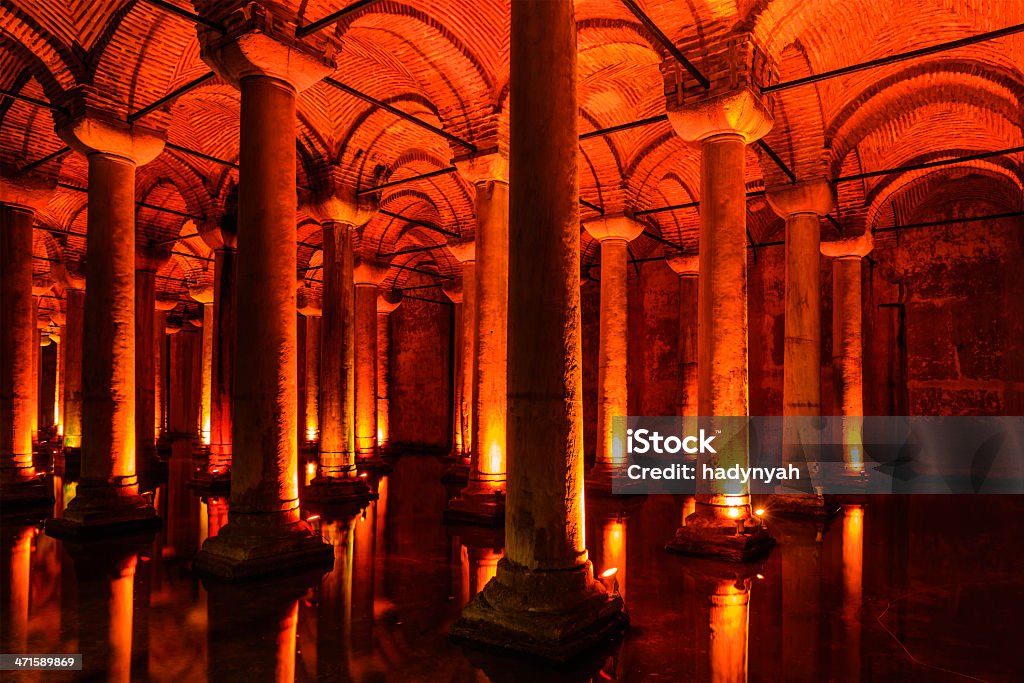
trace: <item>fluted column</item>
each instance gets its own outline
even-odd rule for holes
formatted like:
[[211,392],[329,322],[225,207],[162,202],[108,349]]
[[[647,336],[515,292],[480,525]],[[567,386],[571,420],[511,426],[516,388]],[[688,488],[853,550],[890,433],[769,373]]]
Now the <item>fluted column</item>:
[[[738,89],[689,103],[668,102],[669,119],[677,134],[686,141],[699,141],[701,150],[698,330],[698,412],[701,417],[743,417],[749,416],[748,385],[747,257],[745,165],[746,147],[770,131],[773,119],[756,94],[750,89]],[[751,510],[748,486],[736,480],[698,480],[696,511],[677,532],[668,549],[679,552],[745,561],[768,550],[773,544],[759,518]],[[749,459],[747,435],[742,430],[712,453],[700,453],[697,467],[748,467]]]
[[376,399],[377,377],[377,286],[387,274],[386,266],[362,259],[353,270],[355,289],[355,355],[355,444],[357,457],[361,463],[378,467],[380,463],[377,445],[377,418]]
[[505,523],[506,555],[498,564],[497,574],[467,606],[452,631],[456,637],[563,661],[620,628],[622,599],[608,594],[594,578],[584,541],[581,354],[580,333],[578,170],[577,166],[576,27],[571,0],[520,0],[511,6],[511,85],[510,198],[508,344],[508,493]]
[[52,500],[50,493],[37,478],[33,463],[32,405],[33,345],[38,348],[34,317],[32,246],[32,226],[36,210],[46,204],[52,189],[41,181],[25,177],[17,180],[0,179],[0,486],[5,504],[20,502],[44,505]]
[[377,301],[377,344],[378,348],[377,387],[377,423],[378,445],[383,451],[388,448],[390,440],[390,381],[391,337],[390,316],[401,303],[401,291],[387,291],[379,294]]
[[625,463],[625,444],[615,439],[613,428],[613,417],[625,417],[628,413],[627,361],[628,357],[628,243],[642,233],[643,225],[626,215],[616,215],[585,222],[584,227],[590,235],[600,243],[600,320],[599,331],[596,463],[587,478],[588,490],[598,494],[611,494],[613,474]]
[[[131,533],[160,526],[151,502],[139,495],[136,467],[137,449],[135,429],[136,342],[135,325],[135,169],[155,158],[163,149],[163,138],[154,133],[100,118],[76,118],[60,125],[57,132],[72,148],[87,158],[89,173],[88,200],[89,204],[86,252],[86,290],[84,312],[82,370],[83,389],[81,478],[75,498],[69,503],[61,518],[47,522],[47,533],[62,535]],[[84,106],[84,100],[75,100],[74,107]],[[90,91],[85,100],[97,97]]]
[[873,248],[873,237],[867,230],[860,237],[821,243],[821,252],[832,260],[833,282],[833,337],[832,341],[833,369],[842,421],[842,438],[844,457],[844,470],[848,475],[861,476],[865,469],[863,446],[863,340],[862,275],[863,261]]
[[321,52],[291,35],[296,17],[276,15],[280,8],[251,3],[243,13],[213,2],[196,2],[197,10],[232,27],[227,34],[203,27],[198,29],[202,57],[224,80],[241,90],[238,220],[240,227],[237,251],[236,287],[246,294],[246,304],[236,310],[232,447],[237,456],[232,459],[229,522],[217,536],[207,539],[195,560],[198,570],[233,579],[266,572],[291,570],[312,564],[330,566],[332,551],[300,517],[298,502],[296,272],[296,94],[317,82],[335,67]]

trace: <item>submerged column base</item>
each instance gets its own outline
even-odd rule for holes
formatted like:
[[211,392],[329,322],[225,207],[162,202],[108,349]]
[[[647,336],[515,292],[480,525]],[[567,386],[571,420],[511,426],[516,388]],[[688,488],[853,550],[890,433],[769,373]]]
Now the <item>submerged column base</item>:
[[55,501],[48,481],[41,478],[34,478],[3,484],[3,506],[4,512],[23,509],[51,507]]
[[378,494],[372,490],[365,477],[317,477],[312,480],[304,492],[303,503],[322,505],[365,504],[378,498]]
[[46,534],[54,538],[75,540],[136,534],[159,530],[163,525],[151,502],[137,492],[137,486],[117,486],[104,482],[92,482],[83,480],[78,485],[77,494],[64,511],[62,517],[46,520],[45,527]]
[[198,572],[232,580],[239,580],[260,576],[295,573],[302,570],[318,568],[331,568],[334,560],[334,549],[314,532],[307,522],[281,513],[251,514],[231,512],[228,524],[215,536],[208,538],[192,564]]
[[759,519],[734,520],[709,517],[694,512],[686,518],[686,525],[677,529],[674,539],[666,545],[666,549],[670,552],[731,562],[750,562],[765,557],[775,544],[775,540],[769,533],[767,528]]
[[464,487],[468,481],[470,469],[470,465],[467,459],[463,459],[462,455],[451,455],[452,462],[446,469],[442,477],[442,483],[451,484],[460,484]]
[[772,494],[766,502],[765,508],[774,516],[814,518],[815,519],[831,517],[840,510],[840,505],[826,498],[820,494]]
[[486,525],[500,525],[504,523],[505,515],[505,491],[493,491],[485,489],[478,491],[471,491],[466,488],[455,498],[448,502],[448,506],[444,513],[444,522]]
[[621,596],[617,592],[609,593],[593,578],[590,562],[575,569],[556,571],[530,570],[502,558],[498,564],[497,576],[465,606],[461,617],[452,627],[451,638],[475,646],[524,653],[557,662],[570,661],[590,651],[612,643],[620,638],[628,623]]

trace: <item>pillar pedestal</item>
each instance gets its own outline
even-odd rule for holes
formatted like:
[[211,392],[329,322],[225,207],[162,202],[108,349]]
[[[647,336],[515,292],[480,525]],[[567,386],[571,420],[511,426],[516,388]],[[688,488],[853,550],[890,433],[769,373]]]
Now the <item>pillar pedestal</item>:
[[[670,122],[681,139],[701,142],[701,191],[698,319],[698,414],[711,420],[707,427],[714,428],[714,419],[749,416],[748,390],[747,249],[744,165],[747,145],[763,137],[772,127],[773,118],[754,91],[743,87],[682,105],[673,98],[666,102]],[[732,481],[699,481],[696,508],[666,547],[670,551],[731,561],[750,561],[767,552],[775,544],[761,518],[752,513],[748,487]],[[698,456],[698,466],[724,467],[749,465],[748,443],[745,438],[733,438],[729,448]]]
[[[248,304],[236,309],[236,369],[233,392],[232,459],[229,521],[216,537],[207,538],[193,565],[201,572],[234,580],[272,573],[292,573],[312,566],[330,568],[334,552],[300,516],[298,493],[296,270],[295,216],[297,211],[295,130],[297,94],[333,71],[336,65],[319,50],[294,36],[295,16],[275,17],[276,7],[251,3],[223,20],[228,33],[199,28],[201,56],[223,79],[241,91],[238,224],[245,227],[237,243],[237,289],[246,292]],[[204,3],[212,12],[218,6]]]
[[518,179],[510,187],[508,283],[507,445],[506,556],[498,563],[496,576],[468,604],[450,632],[457,639],[560,661],[572,660],[619,637],[626,623],[622,599],[595,580],[584,539],[582,380],[580,334],[578,156],[576,27],[572,0],[536,0],[511,3],[511,175]]
[[[162,526],[150,498],[140,495],[137,475],[135,329],[135,199],[136,168],[154,159],[163,149],[163,138],[158,134],[91,113],[61,122],[57,132],[72,148],[87,158],[89,171],[89,210],[87,239],[82,368],[82,433],[81,477],[77,493],[60,518],[46,521],[47,534],[62,538],[103,537],[154,530]],[[95,95],[86,87],[72,103],[72,111],[89,108],[89,102]]]

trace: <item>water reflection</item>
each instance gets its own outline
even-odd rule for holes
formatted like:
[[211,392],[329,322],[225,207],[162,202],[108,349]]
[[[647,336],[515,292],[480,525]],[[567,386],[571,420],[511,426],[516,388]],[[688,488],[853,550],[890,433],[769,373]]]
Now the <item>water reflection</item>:
[[[0,624],[4,651],[84,653],[87,667],[80,675],[25,674],[23,680],[202,681],[531,681],[815,681],[932,680],[952,677],[934,667],[993,681],[1015,681],[1024,664],[1012,627],[1024,606],[1024,555],[1012,525],[992,521],[1018,518],[1023,503],[1014,497],[959,498],[952,516],[949,498],[876,497],[847,506],[828,528],[814,523],[768,520],[780,544],[761,566],[724,566],[665,553],[662,544],[674,532],[692,500],[653,496],[646,500],[587,501],[587,538],[596,574],[612,569],[634,625],[619,648],[562,669],[457,647],[446,633],[464,605],[493,575],[505,548],[502,528],[444,526],[443,460],[422,456],[399,459],[394,474],[371,482],[381,498],[361,510],[306,510],[335,552],[331,571],[293,579],[234,586],[195,579],[189,563],[204,539],[224,526],[231,503],[226,496],[187,489],[193,460],[191,443],[173,444],[165,482],[153,481],[153,493],[166,525],[155,537],[128,542],[72,545],[37,533],[41,519],[0,518]],[[53,475],[54,492],[74,496],[75,475]]]

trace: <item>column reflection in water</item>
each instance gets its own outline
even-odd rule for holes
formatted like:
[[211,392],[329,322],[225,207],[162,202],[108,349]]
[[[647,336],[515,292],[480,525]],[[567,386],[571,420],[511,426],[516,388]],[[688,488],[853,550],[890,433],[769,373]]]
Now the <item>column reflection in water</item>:
[[863,571],[864,509],[861,505],[845,505],[843,509],[842,550],[842,614],[845,637],[843,675],[843,680],[853,683],[861,680],[861,619],[860,612],[862,604]]
[[748,565],[738,566],[706,561],[695,561],[684,570],[692,580],[687,583],[694,589],[689,598],[693,601],[692,612],[697,621],[697,651],[701,652],[706,642],[707,656],[697,658],[697,680],[718,683],[746,683],[748,673],[748,646],[750,595],[753,581],[757,569]]
[[825,528],[818,522],[780,518],[775,521],[774,528],[779,538],[781,558],[782,610],[781,626],[782,638],[782,669],[789,680],[816,683],[821,680],[824,672],[820,658],[821,644],[822,593],[824,588],[823,555],[822,542]]
[[504,532],[502,528],[461,526],[453,529],[455,533],[452,537],[453,549],[458,560],[453,566],[454,581],[453,594],[457,599],[457,607],[459,611],[496,575],[498,562],[504,555]]
[[329,681],[352,681],[352,623],[353,575],[355,540],[355,527],[360,513],[354,510],[348,513],[335,516],[326,513],[322,515],[320,530],[324,540],[331,544],[334,550],[334,563],[331,571],[321,579],[319,597],[316,612],[316,671],[318,680]]
[[2,532],[2,559],[0,578],[0,601],[6,608],[0,622],[0,653],[19,653],[27,651],[28,624],[30,600],[30,577],[32,542],[37,530],[37,521],[29,519],[5,523]]

